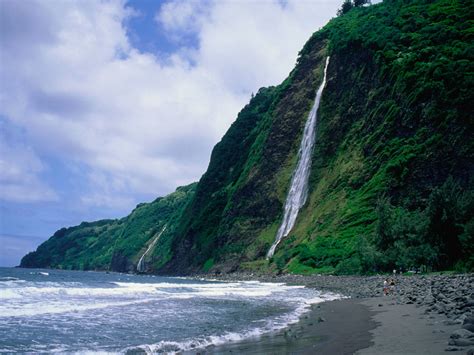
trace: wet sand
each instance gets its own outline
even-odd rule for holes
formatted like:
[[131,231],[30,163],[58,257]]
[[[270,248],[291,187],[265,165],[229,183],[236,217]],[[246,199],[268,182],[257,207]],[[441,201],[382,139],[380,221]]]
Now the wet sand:
[[360,300],[344,299],[313,305],[311,311],[305,314],[300,321],[283,331],[236,343],[232,343],[206,349],[202,354],[321,354],[352,354],[359,349],[372,345],[370,330],[375,329],[377,323],[370,317],[373,315],[368,306],[362,304]]
[[372,319],[376,321],[378,326],[370,331],[373,343],[370,347],[360,350],[356,354],[361,355],[396,354],[445,354],[448,347],[448,336],[459,326],[455,325],[447,325],[444,317],[437,315],[431,315],[425,314],[423,307],[418,307],[413,304],[397,304],[392,297],[380,297],[364,300],[361,303],[369,308],[374,314]]

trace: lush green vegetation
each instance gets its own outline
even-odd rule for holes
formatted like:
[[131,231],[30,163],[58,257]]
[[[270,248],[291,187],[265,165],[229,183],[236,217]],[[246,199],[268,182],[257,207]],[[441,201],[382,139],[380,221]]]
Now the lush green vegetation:
[[[370,273],[400,268],[474,270],[474,226],[473,177],[474,145],[472,111],[474,84],[474,2],[465,0],[386,0],[380,4],[367,6],[365,1],[344,1],[346,9],[326,26],[312,36],[301,51],[295,68],[281,85],[260,90],[243,109],[224,137],[214,148],[208,169],[197,185],[181,189],[167,197],[137,208],[130,216],[122,220],[88,223],[60,231],[22,261],[22,266],[40,266],[130,270],[156,234],[166,222],[170,230],[161,237],[148,262],[150,270],[167,273],[248,271],[310,273]],[[289,236],[281,242],[272,260],[264,258],[278,228],[305,121],[322,78],[324,61],[329,54],[328,82],[320,105],[308,200]]]
[[168,225],[167,231],[163,234],[155,245],[149,265],[149,269],[163,264],[169,259],[170,247],[169,240],[175,231],[175,224],[184,206],[190,199],[194,192],[196,183],[188,186],[178,188],[175,192],[163,198],[159,198],[152,202],[139,204],[128,217],[117,220],[103,220],[91,223],[83,222],[78,226],[60,229],[49,239],[38,247],[37,251],[27,254],[21,261],[21,267],[39,267],[84,270],[103,270],[126,271],[134,270],[139,258],[143,253],[148,245],[162,229],[164,225]]
[[[296,68],[280,86],[260,91],[242,112],[227,134],[214,150],[209,168],[199,183],[195,199],[185,215],[183,226],[173,247],[177,256],[163,269],[168,272],[249,270],[282,271],[300,273],[361,273],[424,265],[434,270],[457,267],[470,268],[467,254],[457,252],[445,262],[441,246],[433,245],[445,237],[433,237],[428,226],[422,230],[419,213],[427,216],[432,197],[451,176],[466,197],[472,189],[473,133],[472,126],[473,46],[472,3],[465,1],[413,1],[387,0],[382,4],[363,6],[365,2],[350,3],[350,8],[312,36],[300,53]],[[294,230],[282,243],[268,264],[264,258],[278,228],[303,126],[321,76],[324,57],[330,54],[329,78],[320,109],[317,144],[314,152],[309,201],[301,212]],[[472,231],[472,207],[467,203],[460,208],[464,216],[455,222],[461,227],[450,230],[453,248],[458,248]],[[378,203],[390,200],[388,228],[397,242],[389,247],[380,245],[380,216]],[[418,244],[404,254],[394,251],[409,244],[404,235],[416,240]],[[430,262],[418,254],[437,254]],[[431,223],[438,217],[424,218]],[[405,231],[396,224],[406,224]],[[390,253],[400,258],[395,261]]]
[[[473,3],[465,1],[386,1],[382,4],[354,9],[330,22],[324,29],[313,36],[301,52],[302,57],[309,55],[315,46],[323,40],[328,40],[331,55],[330,80],[324,95],[318,129],[318,140],[315,151],[310,200],[291,236],[275,257],[277,265],[291,271],[321,272],[354,273],[388,270],[395,266],[408,268],[424,265],[432,269],[472,268],[467,255],[459,250],[472,233],[473,203],[456,207],[456,222],[441,219],[442,215],[429,214],[440,188],[450,181],[466,196],[472,196],[473,128],[472,124],[473,54]],[[386,224],[380,228],[380,207],[377,201],[390,201],[390,217],[385,217]],[[383,229],[397,241],[389,246],[379,243]],[[445,258],[443,247],[435,243],[443,243],[457,250]],[[434,230],[445,227],[445,236],[435,236]],[[417,241],[412,248],[406,248],[410,242],[404,236]],[[440,210],[445,202],[438,200]],[[426,260],[431,252],[433,259]]]
[[373,243],[376,247],[372,250],[377,253],[372,255],[372,268],[401,268],[406,270],[418,267],[424,271],[454,269],[460,270],[474,270],[474,221],[472,214],[474,207],[474,198],[473,191],[464,191],[456,181],[449,177],[444,184],[434,190],[429,196],[427,205],[424,210],[407,210],[402,207],[396,207],[392,206],[389,199],[384,197],[379,200],[377,208],[377,225],[375,237]]

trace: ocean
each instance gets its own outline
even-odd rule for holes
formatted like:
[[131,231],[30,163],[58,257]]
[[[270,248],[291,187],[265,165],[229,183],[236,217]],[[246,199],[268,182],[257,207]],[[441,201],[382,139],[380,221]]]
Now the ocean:
[[40,353],[63,352],[86,353],[167,353],[192,351],[209,346],[235,342],[280,330],[296,322],[313,304],[337,298],[336,294],[324,293],[301,286],[289,286],[282,283],[266,283],[255,281],[244,281],[226,282],[211,280],[112,273],[12,268],[0,268],[0,353]]

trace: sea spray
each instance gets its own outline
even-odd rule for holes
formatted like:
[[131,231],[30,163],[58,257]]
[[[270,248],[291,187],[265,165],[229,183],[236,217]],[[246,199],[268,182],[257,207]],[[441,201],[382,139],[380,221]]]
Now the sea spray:
[[306,201],[308,193],[308,181],[311,168],[311,157],[315,141],[316,130],[317,114],[322,93],[326,83],[326,77],[329,60],[327,56],[324,71],[324,75],[323,80],[317,92],[314,104],[310,112],[305,126],[301,143],[298,154],[298,163],[291,180],[290,189],[285,203],[283,219],[278,231],[274,242],[267,253],[267,259],[273,256],[276,248],[282,239],[288,235],[295,223],[299,211]]
[[137,265],[137,271],[140,272],[145,272],[145,257],[150,250],[151,250],[158,240],[163,233],[165,231],[167,226],[165,225],[162,230],[159,234],[153,241],[146,250],[141,257]]

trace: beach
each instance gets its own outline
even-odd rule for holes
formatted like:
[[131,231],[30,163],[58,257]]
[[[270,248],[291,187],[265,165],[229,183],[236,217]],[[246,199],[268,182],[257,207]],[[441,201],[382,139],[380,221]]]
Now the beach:
[[[395,276],[396,284],[394,292],[387,296],[383,296],[383,284],[384,276],[362,277],[324,276],[298,276],[288,275],[277,277],[278,281],[293,284],[300,284],[342,294],[349,298],[316,304],[298,322],[283,331],[240,342],[205,349],[202,353],[215,354],[241,353],[250,354],[441,354],[452,352],[473,354],[474,350],[473,316],[474,304],[474,275]],[[253,275],[239,275],[240,278],[256,277]],[[268,281],[268,277],[261,276],[258,278]]]
[[471,353],[474,346],[474,275],[438,275],[394,276],[395,286],[389,295],[383,296],[383,285],[386,275],[372,276],[315,276],[233,274],[178,278],[165,276],[41,269],[0,268],[0,292],[2,299],[0,306],[0,353],[114,353],[137,354],[171,353],[188,354],[440,354],[449,351]]

